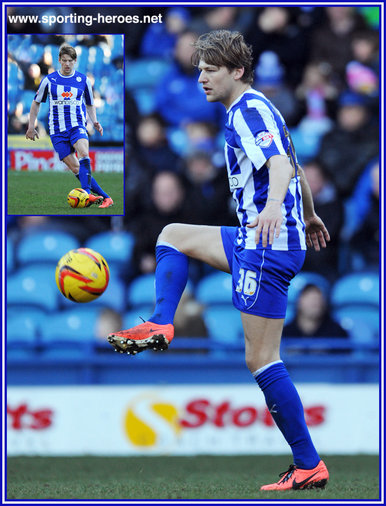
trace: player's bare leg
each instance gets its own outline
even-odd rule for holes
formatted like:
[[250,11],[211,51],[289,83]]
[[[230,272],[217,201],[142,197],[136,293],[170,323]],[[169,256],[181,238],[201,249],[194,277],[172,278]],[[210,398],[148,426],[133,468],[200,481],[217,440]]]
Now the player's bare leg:
[[74,174],[74,175],[78,175],[79,171],[79,163],[78,159],[75,154],[76,153],[72,153],[68,155],[62,160],[66,165]]
[[166,349],[174,336],[173,317],[187,280],[187,257],[194,258],[205,262],[218,269],[229,272],[229,265],[223,247],[220,227],[202,226],[178,224],[172,224],[165,227],[161,233],[157,243],[157,259],[156,282],[157,292],[157,298],[155,310],[149,321],[130,329],[110,334],[107,339],[119,353],[135,354],[146,349],[161,350]]
[[90,156],[89,155],[89,144],[88,140],[84,138],[80,138],[74,143],[74,147],[77,153],[79,159]]
[[275,319],[265,318],[255,315],[241,313],[241,317],[245,336],[245,357],[247,366],[251,373],[256,371],[266,365],[280,359],[280,345],[282,332],[284,323],[284,319]]

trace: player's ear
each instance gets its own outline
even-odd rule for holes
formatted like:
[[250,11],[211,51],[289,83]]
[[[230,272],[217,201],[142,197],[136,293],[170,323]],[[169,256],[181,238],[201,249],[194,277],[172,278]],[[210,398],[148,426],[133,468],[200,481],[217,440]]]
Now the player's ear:
[[238,68],[234,69],[234,76],[235,80],[240,80],[244,74],[244,67],[240,67],[242,68]]

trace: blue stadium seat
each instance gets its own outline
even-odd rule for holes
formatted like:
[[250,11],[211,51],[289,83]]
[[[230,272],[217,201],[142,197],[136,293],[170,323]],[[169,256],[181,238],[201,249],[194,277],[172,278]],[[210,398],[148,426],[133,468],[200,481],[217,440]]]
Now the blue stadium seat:
[[78,240],[70,234],[58,231],[43,231],[25,235],[18,244],[17,251],[17,259],[20,264],[28,264],[32,262],[52,262],[56,264],[61,257],[70,250],[78,248],[80,245]]
[[128,295],[127,300],[130,306],[142,306],[146,305],[154,308],[155,298],[155,287],[154,289],[155,278],[154,274],[147,274],[138,277],[131,282],[128,289]]
[[39,307],[48,311],[56,310],[58,303],[59,292],[55,280],[55,272],[54,267],[38,264],[20,269],[14,274],[8,278],[7,287],[7,306],[21,306],[25,305],[33,307]]
[[34,99],[36,92],[32,90],[24,90],[20,98],[21,101],[23,105],[23,109],[24,113],[28,112],[30,109],[32,102]]
[[143,115],[151,114],[155,109],[155,104],[154,93],[151,88],[139,88],[134,90],[133,90],[132,94],[134,98],[140,114]]
[[379,305],[379,277],[378,273],[372,272],[363,272],[359,273],[354,273],[346,275],[341,278],[334,284],[331,294],[331,303],[335,309],[345,306],[355,304],[360,307],[367,306],[372,306],[377,308]]
[[8,238],[7,239],[7,274],[12,272],[13,271],[15,262],[14,261],[14,254],[15,256],[14,249],[14,244],[12,240]]
[[366,343],[370,343],[379,339],[380,323],[380,317],[379,310],[374,307],[359,307],[356,305],[351,306],[347,305],[333,311],[333,316],[340,325],[347,330],[352,338],[357,342]]
[[313,284],[319,287],[323,293],[325,297],[329,297],[330,288],[330,284],[328,280],[321,275],[313,272],[302,271],[295,276],[291,282],[288,292],[288,301],[289,305],[296,304],[297,299],[300,293],[304,287],[308,284]]
[[20,314],[15,314],[7,318],[7,348],[24,347],[22,346],[33,347],[37,344],[38,324],[36,320],[28,315],[22,313]]
[[92,236],[86,243],[86,247],[93,249],[101,254],[105,258],[109,265],[112,262],[116,262],[122,264],[127,264],[131,261],[134,244],[134,238],[132,234],[128,232],[105,232]]
[[169,63],[161,59],[152,59],[138,59],[134,61],[126,60],[125,84],[127,88],[134,91],[140,88],[152,88],[156,86],[160,80],[170,67]]
[[203,304],[232,304],[232,279],[231,275],[223,272],[216,272],[203,278],[197,285],[195,293],[196,299]]
[[20,311],[20,307],[17,313],[7,315],[7,360],[31,359],[35,356],[38,340],[38,320],[25,311]]
[[[75,47],[77,54],[77,67],[78,69],[82,69],[81,72],[85,73],[86,70],[88,66],[89,56],[89,49],[85,46],[76,45]],[[54,55],[52,51],[51,51],[53,56],[54,58]]]
[[85,311],[79,311],[75,309],[55,313],[47,317],[40,338],[40,343],[43,348],[41,356],[53,358],[77,358],[87,356],[92,352],[95,341],[94,329],[97,312]]
[[240,313],[231,304],[227,305],[214,305],[205,309],[203,313],[203,318],[211,339],[221,344],[237,344],[244,345],[244,335]]
[[120,56],[123,57],[124,51],[123,42],[123,36],[121,35],[113,35],[112,38],[111,58],[113,59]]

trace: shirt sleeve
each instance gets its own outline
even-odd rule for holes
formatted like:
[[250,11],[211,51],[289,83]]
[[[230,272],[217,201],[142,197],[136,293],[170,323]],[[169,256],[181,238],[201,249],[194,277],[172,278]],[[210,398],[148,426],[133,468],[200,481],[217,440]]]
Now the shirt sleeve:
[[94,105],[94,101],[92,87],[90,79],[87,76],[86,78],[86,85],[84,93],[85,101],[86,105]]
[[261,111],[254,107],[250,107],[245,109],[238,109],[235,114],[234,119],[234,127],[239,139],[240,148],[244,151],[246,155],[257,169],[261,168],[269,158],[275,155],[287,155],[283,146],[280,133],[277,125],[269,109],[264,107]]
[[49,81],[47,77],[44,77],[40,84],[38,89],[35,95],[34,100],[38,103],[46,102],[48,94],[49,85]]

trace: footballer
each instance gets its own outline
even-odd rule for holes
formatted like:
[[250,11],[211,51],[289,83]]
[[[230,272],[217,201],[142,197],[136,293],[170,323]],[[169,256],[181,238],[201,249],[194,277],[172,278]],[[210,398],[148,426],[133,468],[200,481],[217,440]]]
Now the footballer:
[[77,54],[74,48],[68,45],[63,45],[59,52],[59,58],[60,70],[51,73],[42,79],[31,106],[28,127],[25,137],[35,142],[35,138],[39,138],[35,125],[41,103],[49,99],[49,133],[53,146],[59,157],[80,181],[81,186],[89,195],[89,203],[99,205],[100,208],[107,208],[113,205],[113,200],[99,185],[91,174],[91,166],[89,154],[89,143],[86,125],[87,114],[99,134],[103,136],[103,128],[97,119],[90,78],[74,69],[77,59]]

